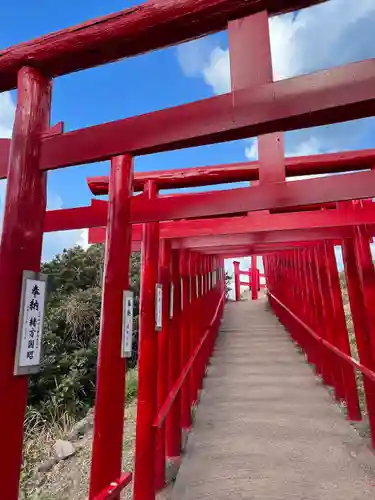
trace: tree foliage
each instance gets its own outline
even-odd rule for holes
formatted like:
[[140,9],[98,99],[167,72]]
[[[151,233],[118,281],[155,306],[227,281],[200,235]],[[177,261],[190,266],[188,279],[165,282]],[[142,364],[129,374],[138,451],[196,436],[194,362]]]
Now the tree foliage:
[[[29,388],[29,405],[39,411],[47,418],[58,418],[57,412],[66,412],[76,415],[83,413],[94,404],[100,321],[101,296],[102,290],[101,286],[104,263],[104,245],[92,245],[87,250],[77,247],[66,250],[42,266],[42,272],[48,274],[48,285],[43,344],[43,358],[40,374],[30,377]],[[134,328],[137,333],[140,277],[140,254],[133,254],[131,260],[131,287],[134,292]],[[129,366],[135,366],[136,354]]]
[[232,280],[233,276],[231,275],[229,275],[228,271],[225,271],[225,286],[226,300],[230,299],[229,298],[230,292],[232,289]]

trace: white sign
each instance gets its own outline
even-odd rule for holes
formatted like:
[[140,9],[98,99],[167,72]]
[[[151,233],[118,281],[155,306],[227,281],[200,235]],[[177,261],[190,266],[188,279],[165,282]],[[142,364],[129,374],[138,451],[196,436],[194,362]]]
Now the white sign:
[[19,319],[17,345],[14,372],[15,375],[25,375],[39,372],[40,367],[45,303],[46,284],[47,276],[42,274],[24,270],[23,277],[21,295],[21,307]]
[[160,284],[156,284],[155,308],[155,329],[159,332],[162,328],[162,285]]
[[123,291],[123,307],[122,330],[122,351],[121,356],[124,358],[130,358],[132,355],[133,326],[133,292],[129,290]]
[[199,278],[197,274],[196,277],[196,297],[199,297]]
[[169,318],[172,319],[173,317],[174,299],[174,285],[172,282],[170,285],[170,296],[169,313]]
[[205,294],[204,293],[204,276],[202,273],[201,278],[201,295]]

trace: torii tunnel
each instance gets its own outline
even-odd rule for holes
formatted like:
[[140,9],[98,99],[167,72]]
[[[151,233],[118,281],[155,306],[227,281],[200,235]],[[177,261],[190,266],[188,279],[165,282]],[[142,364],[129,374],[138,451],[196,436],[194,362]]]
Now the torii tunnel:
[[[318,0],[152,0],[136,7],[0,51],[0,92],[18,88],[16,113],[12,139],[0,139],[0,178],[8,178],[0,252],[1,342],[0,359],[0,384],[3,406],[0,419],[6,457],[0,469],[2,499],[17,500],[22,456],[23,428],[29,377],[13,374],[21,299],[22,272],[40,270],[43,232],[90,228],[90,242],[105,242],[105,261],[89,500],[119,499],[121,489],[133,487],[135,500],[151,500],[165,486],[165,461],[180,458],[183,438],[192,426],[191,409],[198,401],[225,308],[224,259],[253,255],[251,278],[253,293],[257,293],[259,278],[256,274],[255,255],[263,258],[267,297],[273,311],[338,400],[345,403],[348,420],[361,420],[355,374],[362,373],[373,446],[375,441],[375,276],[370,246],[375,230],[375,171],[375,149],[285,159],[283,133],[287,131],[375,116],[375,60],[367,60],[281,81],[273,81],[268,17],[322,3]],[[226,94],[126,119],[64,133],[62,124],[50,125],[52,81],[60,76],[179,43],[223,30],[228,30],[232,90]],[[134,475],[121,469],[126,361],[122,356],[123,295],[129,288],[129,261],[132,250],[142,251],[138,408]],[[258,136],[259,161],[246,163],[153,172],[133,173],[133,159],[137,156],[234,140]],[[87,179],[93,195],[108,194],[108,201],[93,199],[90,206],[46,212],[46,171],[110,159],[110,176]],[[351,355],[334,249],[341,248],[359,356],[358,362]],[[241,181],[251,183],[247,187],[187,194],[159,195],[159,190],[203,186]],[[161,316],[156,321],[157,295],[162,286]],[[290,176],[303,178],[288,182]]]

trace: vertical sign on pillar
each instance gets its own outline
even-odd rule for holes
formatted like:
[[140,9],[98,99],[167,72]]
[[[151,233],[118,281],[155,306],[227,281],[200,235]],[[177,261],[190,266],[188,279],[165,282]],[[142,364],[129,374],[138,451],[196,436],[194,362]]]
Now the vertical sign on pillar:
[[133,327],[133,292],[129,290],[123,291],[123,317],[122,322],[123,330],[122,347],[122,351],[121,356],[124,358],[131,358],[132,354]]
[[170,292],[169,315],[169,319],[172,319],[173,317],[174,299],[174,285],[172,282],[170,285]]
[[156,331],[161,331],[162,327],[162,285],[158,283],[157,285],[156,283],[155,308],[155,327]]
[[39,372],[42,347],[42,340],[46,286],[47,276],[43,274],[29,271],[24,271],[23,276],[21,296],[21,303],[19,319],[18,333],[14,373],[16,375],[23,375],[35,373]]
[[183,309],[184,299],[183,282],[183,278],[180,278],[181,297],[181,311],[183,311],[184,307]]

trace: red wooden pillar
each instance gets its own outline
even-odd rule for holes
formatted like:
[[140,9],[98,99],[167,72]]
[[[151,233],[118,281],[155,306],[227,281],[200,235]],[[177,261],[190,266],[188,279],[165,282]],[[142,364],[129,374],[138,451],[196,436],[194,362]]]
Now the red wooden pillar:
[[[180,261],[180,255],[178,250],[172,250],[172,283],[173,287],[171,291],[172,292],[173,302],[171,311],[172,315],[169,337],[169,390],[177,380],[181,371],[181,339],[180,335],[181,307],[181,290],[179,265]],[[181,450],[181,393],[179,392],[169,412],[166,423],[166,445],[168,458],[175,459],[180,456]]]
[[[203,283],[204,263],[204,257],[202,254],[198,254],[197,265],[197,298],[198,296],[197,305],[197,310],[196,317],[200,319],[198,319],[199,336],[201,338],[203,334],[205,323],[205,299]],[[197,387],[199,391],[203,386],[203,380],[205,373],[205,353],[203,348],[197,361],[197,377],[198,383]]]
[[[312,274],[315,276],[316,284],[316,296],[318,309],[317,310],[317,332],[321,338],[325,338],[326,334],[326,328],[330,326],[329,318],[326,311],[324,299],[324,295],[326,291],[327,284],[321,278],[321,268],[323,264],[321,260],[321,255],[317,246],[314,249],[314,256],[313,265],[315,272]],[[329,353],[325,347],[321,344],[319,349],[320,353],[319,357],[321,360],[323,382],[327,385],[334,385]]]
[[0,251],[0,289],[1,303],[0,326],[1,338],[0,361],[0,388],[3,405],[0,415],[0,424],[3,431],[3,444],[8,453],[3,461],[0,474],[1,481],[2,497],[8,500],[17,500],[18,496],[22,451],[24,416],[27,400],[28,376],[13,376],[21,293],[22,274],[24,270],[39,271],[43,236],[43,225],[46,202],[46,174],[39,170],[40,144],[41,134],[49,128],[51,97],[51,82],[33,68],[25,67],[18,72],[18,98],[9,161],[8,177]]
[[355,228],[355,246],[359,276],[363,292],[364,307],[364,311],[370,338],[370,346],[373,359],[375,359],[375,287],[375,272],[370,247],[369,236],[364,227],[358,227]]
[[[370,351],[364,356],[364,344],[361,349],[362,357],[366,363],[371,363],[370,369],[375,371],[375,313],[374,309],[375,297],[375,272],[370,247],[369,237],[364,227],[356,227],[354,242],[358,273],[360,285],[362,292],[362,314],[364,318],[365,326],[362,336],[366,336],[366,348]],[[367,406],[371,431],[372,444],[375,448],[375,383],[363,376],[365,385]],[[360,336],[357,335],[358,349],[360,349]]]
[[[171,249],[170,241],[163,239],[160,242],[159,265],[159,279],[162,286],[162,329],[158,336],[158,374],[157,397],[157,405],[159,410],[167,398],[168,392],[168,368],[170,356],[169,355],[169,341],[170,323],[169,319],[170,299],[170,289]],[[165,442],[166,436],[165,425],[164,423],[158,431],[157,439],[156,458],[156,489],[157,491],[163,488],[165,484],[166,456],[166,446]]]
[[[198,262],[198,255],[196,252],[192,252],[190,256],[190,291],[191,305],[190,303],[191,318],[195,318],[190,323],[190,353],[192,355],[200,339],[200,320],[198,308],[199,307],[198,300],[197,274]],[[198,399],[198,382],[199,364],[197,359],[190,372],[190,377],[191,405],[196,404]]]
[[249,267],[248,272],[249,289],[249,292],[251,292],[252,285],[251,281],[252,277],[252,271],[251,267]]
[[[375,360],[372,351],[372,340],[366,317],[366,309],[364,309],[364,292],[361,281],[360,272],[361,261],[356,254],[354,242],[352,239],[345,239],[342,244],[342,252],[347,286],[351,312],[359,359],[361,363],[369,369],[375,372]],[[372,441],[373,446],[375,447],[375,392],[374,383],[367,378],[363,376],[364,387],[371,431]]]
[[[348,355],[351,355],[349,340],[344,311],[339,277],[333,244],[329,242],[325,242],[325,251],[329,281],[329,285],[333,307],[333,313],[335,328],[335,337],[334,335],[335,344],[341,351]],[[341,362],[341,368],[343,376],[345,398],[347,405],[348,419],[356,421],[361,419],[354,368],[346,363]]]
[[257,259],[256,255],[252,255],[251,258],[251,270],[252,272],[251,277],[252,275],[251,280],[252,300],[257,300],[258,296],[257,269]]
[[236,261],[233,262],[234,270],[234,274],[235,294],[235,299],[236,301],[240,301],[241,294],[240,291],[240,269],[239,271],[240,262]]
[[[138,368],[139,372],[137,418],[136,427],[135,471],[134,480],[134,500],[150,500],[155,498],[155,461],[156,435],[153,425],[156,415],[157,391],[157,373],[158,337],[155,328],[155,298],[158,273],[159,235],[159,222],[143,224],[142,239],[142,274],[140,298],[139,359]],[[148,181],[145,187],[149,200],[156,196],[156,188],[153,181]]]
[[[190,314],[189,291],[189,252],[183,249],[180,254],[181,291],[181,310],[182,308],[180,325],[181,343],[181,371],[186,364],[190,356],[190,347],[189,330]],[[190,380],[187,376],[181,390],[181,424],[184,429],[190,430],[191,426],[190,390]]]
[[132,227],[129,221],[130,207],[133,185],[133,164],[131,156],[120,156],[112,159],[111,163],[106,244],[100,331],[94,423],[94,435],[90,481],[90,499],[95,497],[106,487],[121,475],[125,397],[125,380],[126,360],[121,355],[122,344],[123,292],[129,288],[129,264],[130,260]]
[[[329,273],[325,251],[324,243],[317,248],[320,265],[320,270],[321,290],[323,302],[324,314],[324,338],[329,342],[334,345],[336,344],[336,328],[334,312],[334,305],[332,300],[331,289],[329,278]],[[345,396],[343,375],[340,362],[336,355],[327,350],[327,356],[329,359],[329,364],[332,375],[332,380],[336,399],[339,400],[344,399],[344,394]]]

